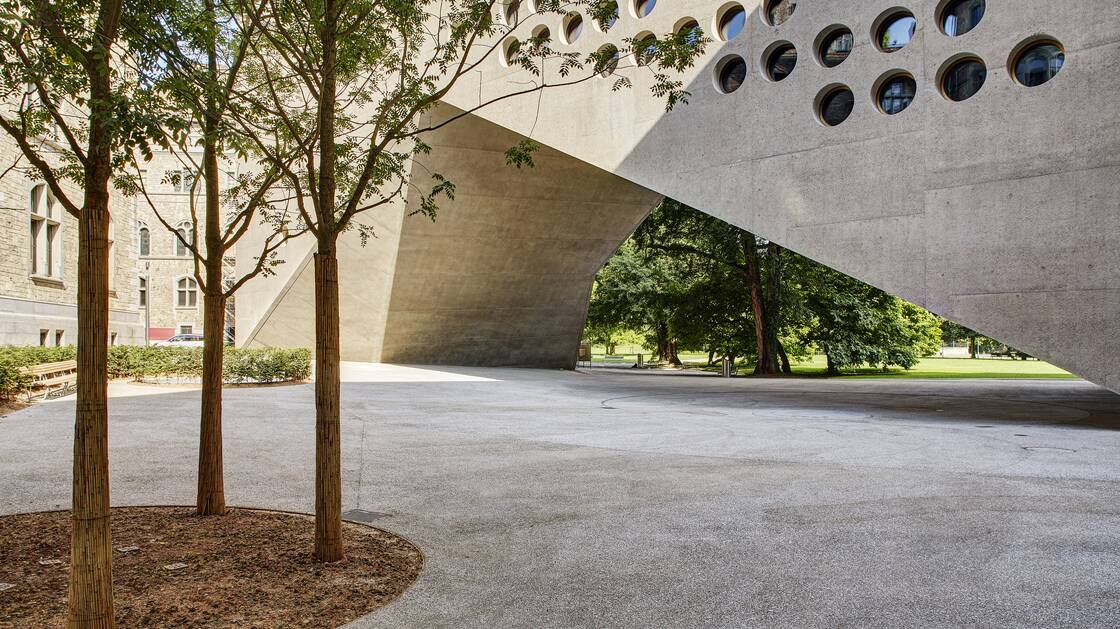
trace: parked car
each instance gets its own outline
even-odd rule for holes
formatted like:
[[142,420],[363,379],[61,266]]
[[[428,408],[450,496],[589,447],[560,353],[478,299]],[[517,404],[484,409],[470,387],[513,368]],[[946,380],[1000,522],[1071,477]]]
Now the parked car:
[[199,334],[178,334],[168,339],[154,343],[154,345],[159,346],[197,347],[202,347],[204,344],[203,339],[203,335]]

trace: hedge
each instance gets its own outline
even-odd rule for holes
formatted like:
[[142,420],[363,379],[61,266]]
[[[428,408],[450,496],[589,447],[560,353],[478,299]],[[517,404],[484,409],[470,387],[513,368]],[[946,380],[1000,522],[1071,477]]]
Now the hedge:
[[[109,378],[128,378],[136,380],[165,378],[196,379],[201,378],[203,349],[198,347],[148,346],[123,346],[110,347],[108,357]],[[307,380],[311,373],[311,355],[308,349],[238,349],[226,347],[224,359],[223,380],[228,383],[263,383]],[[0,398],[11,398],[28,390],[32,382],[20,371],[24,367],[44,363],[75,359],[74,346],[54,347],[28,347],[0,346]]]

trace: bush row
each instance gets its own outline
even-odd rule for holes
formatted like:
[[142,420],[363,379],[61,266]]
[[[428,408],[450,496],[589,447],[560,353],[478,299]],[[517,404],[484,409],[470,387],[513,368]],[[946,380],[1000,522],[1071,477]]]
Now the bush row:
[[[137,380],[163,378],[201,378],[203,348],[159,346],[114,346],[109,349],[108,370],[110,378],[129,378]],[[223,378],[226,383],[262,383],[305,380],[311,375],[311,355],[308,349],[238,349],[227,347],[224,355]],[[33,365],[75,359],[74,346],[54,347],[28,347],[0,346],[0,398],[11,398],[27,391],[32,381],[22,372],[22,368]]]

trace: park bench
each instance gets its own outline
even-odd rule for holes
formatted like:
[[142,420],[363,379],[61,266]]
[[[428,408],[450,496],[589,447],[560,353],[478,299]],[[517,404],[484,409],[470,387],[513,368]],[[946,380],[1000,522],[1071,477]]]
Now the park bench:
[[67,394],[76,382],[77,376],[77,360],[68,360],[56,362],[40,364],[23,368],[24,373],[32,378],[32,385],[28,392],[28,401],[37,396],[47,399]]

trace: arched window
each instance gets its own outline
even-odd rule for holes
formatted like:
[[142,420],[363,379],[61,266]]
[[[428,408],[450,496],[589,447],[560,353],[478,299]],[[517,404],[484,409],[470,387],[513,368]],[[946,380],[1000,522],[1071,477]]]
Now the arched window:
[[183,277],[176,280],[176,308],[192,308],[197,307],[198,288],[197,283],[194,279],[187,277]]
[[151,254],[151,233],[149,228],[145,224],[141,223],[139,229],[138,237],[139,245],[139,254],[142,256],[147,256]]
[[186,243],[193,243],[194,231],[191,224],[184,222],[179,225],[176,230],[175,247],[175,255],[179,257],[185,257],[190,255],[190,251]]
[[62,218],[62,208],[46,184],[38,184],[31,189],[30,196],[30,254],[31,260],[30,269],[32,275],[57,278],[62,276],[61,252],[62,240],[61,236]]

